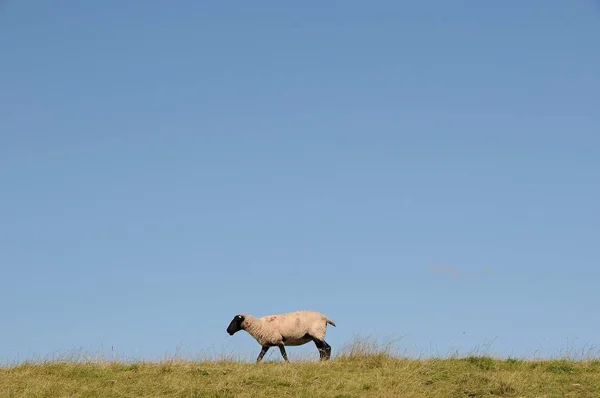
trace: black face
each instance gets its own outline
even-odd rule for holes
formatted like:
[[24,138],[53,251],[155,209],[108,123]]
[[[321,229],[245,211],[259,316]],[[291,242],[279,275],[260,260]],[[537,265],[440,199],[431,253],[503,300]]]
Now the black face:
[[229,325],[227,329],[227,334],[232,335],[239,331],[243,329],[242,324],[245,318],[241,315],[236,315],[232,320]]

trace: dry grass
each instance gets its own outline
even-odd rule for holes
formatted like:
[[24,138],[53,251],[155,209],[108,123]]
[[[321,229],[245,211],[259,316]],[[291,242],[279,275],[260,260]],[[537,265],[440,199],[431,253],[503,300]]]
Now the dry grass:
[[23,364],[0,369],[0,397],[256,397],[504,397],[600,397],[600,361],[591,359],[578,361],[566,360],[529,361],[510,359],[499,360],[484,356],[422,360],[401,358],[392,354],[389,347],[381,347],[365,341],[354,343],[329,362],[299,361],[290,356],[292,362],[288,364],[278,361],[259,364],[230,361],[183,361],[169,360],[158,363],[139,363],[57,361]]

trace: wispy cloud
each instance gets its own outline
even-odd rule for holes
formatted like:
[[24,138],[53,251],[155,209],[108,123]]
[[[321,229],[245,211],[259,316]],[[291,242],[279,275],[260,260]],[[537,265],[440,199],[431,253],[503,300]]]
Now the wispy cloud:
[[[448,276],[454,279],[472,279],[482,275],[471,272],[462,271],[454,267],[442,264],[430,266],[430,269],[436,274],[441,275]],[[486,276],[494,275],[494,269],[487,265],[484,269]]]
[[456,268],[441,264],[439,265],[434,265],[430,267],[436,274],[448,275],[454,278],[458,278],[460,277],[460,273],[459,272]]

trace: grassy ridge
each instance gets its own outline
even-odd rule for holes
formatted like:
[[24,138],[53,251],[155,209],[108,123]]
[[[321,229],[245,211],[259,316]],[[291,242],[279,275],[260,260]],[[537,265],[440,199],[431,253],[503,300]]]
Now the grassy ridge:
[[279,397],[550,397],[600,397],[600,361],[584,362],[553,361],[543,362],[500,361],[484,357],[473,357],[462,359],[439,359],[426,361],[395,359],[379,356],[361,358],[340,358],[327,363],[265,363],[258,365],[227,362],[196,362],[145,364],[85,364],[51,363],[39,365],[24,365],[0,370],[0,396],[5,397]]
[[199,362],[170,360],[158,363],[135,363],[101,362],[92,363],[56,362],[29,364],[0,368],[0,397],[312,397],[596,397],[600,397],[600,360],[572,361],[567,360],[525,361],[509,359],[501,360],[483,356],[423,360],[396,358],[385,352],[366,352],[362,350],[350,350],[327,362],[293,360],[288,365],[278,361],[259,364],[230,361],[213,361]]

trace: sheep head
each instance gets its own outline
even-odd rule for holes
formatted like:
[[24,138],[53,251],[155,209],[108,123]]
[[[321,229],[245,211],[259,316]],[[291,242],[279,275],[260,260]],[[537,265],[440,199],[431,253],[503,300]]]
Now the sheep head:
[[235,334],[237,332],[243,329],[243,325],[244,317],[243,315],[236,315],[231,321],[228,327],[227,328],[227,333],[231,336]]

